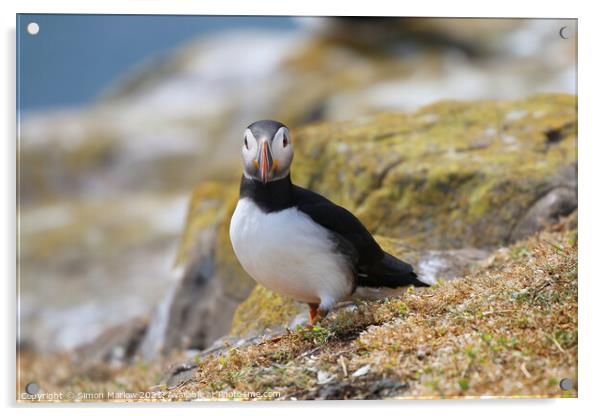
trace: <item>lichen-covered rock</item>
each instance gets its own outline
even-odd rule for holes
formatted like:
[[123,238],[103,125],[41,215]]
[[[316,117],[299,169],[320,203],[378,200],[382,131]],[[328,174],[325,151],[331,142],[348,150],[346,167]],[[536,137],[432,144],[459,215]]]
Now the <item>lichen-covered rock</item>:
[[301,313],[306,312],[307,307],[303,304],[282,296],[265,288],[261,285],[257,285],[246,300],[237,308],[232,321],[230,335],[243,335],[260,331],[264,329],[286,325]]
[[372,232],[404,240],[419,248],[444,249],[471,246],[493,246],[509,242],[520,233],[515,229],[529,210],[550,192],[559,188],[570,190],[558,195],[564,202],[555,201],[552,217],[560,212],[565,214],[576,208],[576,98],[568,95],[537,95],[523,100],[511,101],[442,102],[425,107],[412,114],[384,114],[348,122],[317,124],[295,132],[296,160],[292,171],[294,182],[312,188],[353,211]]

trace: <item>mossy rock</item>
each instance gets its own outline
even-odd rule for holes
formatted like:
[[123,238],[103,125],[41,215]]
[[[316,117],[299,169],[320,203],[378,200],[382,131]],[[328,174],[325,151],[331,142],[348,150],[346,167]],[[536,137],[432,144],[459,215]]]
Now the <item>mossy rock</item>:
[[238,306],[233,318],[230,331],[230,335],[240,336],[270,328],[285,325],[298,315],[308,308],[300,303],[271,291],[260,285],[256,285],[252,292],[246,300]]
[[181,239],[176,259],[176,265],[183,268],[196,267],[192,264],[204,261],[211,262],[214,277],[218,277],[223,283],[226,294],[240,300],[244,299],[254,286],[254,282],[242,269],[236,258],[229,240],[229,223],[238,199],[238,188],[230,185],[218,182],[207,182],[197,187],[191,198],[185,229]]
[[[314,124],[293,132],[296,153],[292,174],[294,183],[313,189],[354,212],[370,231],[381,236],[385,248],[412,261],[411,252],[458,249],[467,247],[488,248],[505,245],[525,235],[518,230],[533,206],[558,189],[569,190],[561,194],[568,198],[557,209],[545,210],[547,221],[569,213],[576,208],[576,97],[562,94],[542,94],[515,101],[438,102],[412,113],[384,113],[351,121]],[[215,249],[216,273],[233,290],[240,286],[247,290],[250,280],[241,269],[233,253],[228,236],[229,222],[237,200],[238,185],[237,181],[219,185],[220,207],[216,211],[196,213],[194,207],[201,203],[203,191],[194,195],[185,235],[179,259],[185,263],[195,248],[189,242],[208,221],[219,230]],[[238,310],[232,326],[232,333],[287,322],[301,308],[264,289],[256,288]],[[541,218],[529,218],[529,231],[536,231],[532,224]]]
[[576,146],[576,97],[562,94],[546,94],[515,101],[442,102],[422,108],[414,113],[388,113],[349,122],[322,123],[299,130],[294,136],[296,147],[296,160],[292,172],[294,182],[311,188],[352,210],[371,231],[382,235],[406,240],[421,248],[444,249],[471,246],[495,246],[511,242],[514,228],[529,208],[549,192],[559,187],[573,187],[577,157]]

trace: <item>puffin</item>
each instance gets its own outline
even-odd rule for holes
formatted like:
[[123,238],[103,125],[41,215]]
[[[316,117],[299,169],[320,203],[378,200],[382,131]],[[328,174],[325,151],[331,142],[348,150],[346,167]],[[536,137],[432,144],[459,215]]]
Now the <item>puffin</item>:
[[315,192],[292,184],[290,171],[294,153],[290,132],[286,125],[274,120],[260,120],[249,125],[244,132],[241,150],[243,169],[240,185],[240,196],[230,222],[229,234],[234,252],[243,269],[258,283],[277,293],[309,305],[310,323],[314,324],[324,317],[337,303],[349,300],[359,288],[397,288],[406,286],[425,287],[430,283],[419,279],[411,265],[384,251],[363,224],[349,211]]

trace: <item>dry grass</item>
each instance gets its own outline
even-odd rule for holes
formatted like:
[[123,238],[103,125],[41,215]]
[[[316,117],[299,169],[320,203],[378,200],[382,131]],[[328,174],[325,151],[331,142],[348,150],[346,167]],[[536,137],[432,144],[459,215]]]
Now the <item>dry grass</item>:
[[[38,402],[94,402],[112,400],[111,394],[124,392],[135,393],[153,391],[153,386],[159,384],[168,365],[161,360],[150,364],[144,363],[134,364],[122,367],[116,367],[102,363],[91,366],[83,366],[74,361],[72,354],[66,353],[57,354],[50,356],[36,354],[30,351],[22,351],[17,357],[17,400],[25,403]],[[33,400],[22,396],[26,391],[26,385],[32,382],[40,385],[40,393],[49,394],[50,396]],[[169,357],[173,360],[185,358],[181,353],[179,357]],[[115,400],[119,401],[133,401],[131,400]],[[62,393],[62,397],[57,396]]]
[[[471,396],[541,397],[576,397],[576,390],[563,392],[558,386],[562,377],[577,380],[577,253],[576,233],[561,226],[541,233],[525,241],[497,251],[488,261],[465,278],[423,290],[410,291],[400,298],[358,304],[330,316],[318,327],[293,329],[287,335],[255,345],[229,349],[226,353],[204,358],[194,379],[176,389],[173,393],[190,393],[215,398],[215,392],[245,398],[245,392],[277,392],[280,399],[410,397],[447,398]],[[353,376],[360,369],[366,374]]]
[[259,399],[364,398],[448,398],[478,396],[530,397],[577,397],[577,390],[563,391],[558,386],[562,378],[577,379],[577,232],[567,227],[567,221],[553,229],[549,229],[511,247],[500,249],[466,278],[422,290],[410,290],[401,297],[373,302],[360,302],[332,313],[317,327],[291,329],[286,335],[198,359],[199,369],[194,378],[172,390],[157,386],[166,368],[165,363],[141,364],[115,370],[105,365],[83,371],[71,362],[68,356],[45,358],[22,354],[17,392],[23,392],[25,382],[38,381],[46,391],[103,392],[105,401],[109,392],[158,392],[136,400],[179,400],[193,397],[253,399],[255,393],[266,394]]

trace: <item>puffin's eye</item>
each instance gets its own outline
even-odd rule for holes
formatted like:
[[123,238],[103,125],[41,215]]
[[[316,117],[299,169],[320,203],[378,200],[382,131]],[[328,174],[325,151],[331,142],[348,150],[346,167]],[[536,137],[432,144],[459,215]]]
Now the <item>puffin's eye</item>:
[[244,144],[247,149],[248,149],[248,142],[246,136],[244,139]]
[[284,135],[283,142],[283,147],[286,147],[287,146],[289,142],[287,137],[285,136]]

